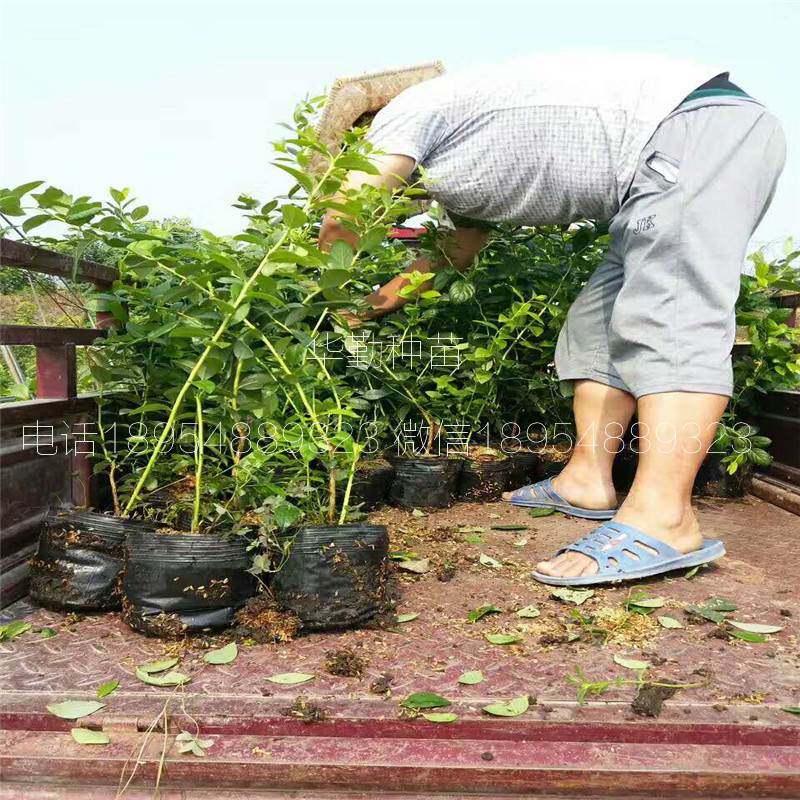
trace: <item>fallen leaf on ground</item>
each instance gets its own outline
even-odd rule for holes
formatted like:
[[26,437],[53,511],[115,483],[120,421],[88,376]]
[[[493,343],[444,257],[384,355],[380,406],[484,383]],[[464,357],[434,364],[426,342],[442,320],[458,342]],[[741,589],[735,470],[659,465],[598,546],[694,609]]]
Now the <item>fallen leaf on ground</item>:
[[105,707],[105,704],[96,701],[76,700],[66,700],[58,703],[47,705],[47,710],[56,716],[65,719],[77,719],[83,717],[88,716]]
[[110,743],[110,739],[108,735],[101,731],[96,731],[84,728],[73,728],[71,731],[72,738],[79,744],[94,745],[105,745]]
[[494,613],[502,613],[501,609],[491,604],[485,604],[468,613],[467,621],[474,624],[487,615]]
[[613,655],[614,662],[619,665],[628,669],[637,670],[643,670],[648,668],[652,665],[648,662],[635,659],[632,659],[617,655]]
[[175,671],[171,671],[160,674],[153,674],[145,672],[140,668],[136,668],[135,673],[136,677],[141,681],[149,685],[160,687],[172,687],[182,685],[191,681],[190,677],[183,673]]
[[593,590],[585,589],[574,589],[567,587],[563,587],[552,591],[551,596],[562,601],[572,603],[576,605],[580,605],[590,598],[595,594]]
[[298,672],[289,672],[277,674],[267,677],[267,680],[274,683],[284,685],[292,685],[307,682],[313,679],[315,675],[311,674]]
[[109,695],[117,689],[119,685],[119,681],[115,679],[104,683],[100,686],[98,688],[96,692],[97,697],[101,699]]
[[455,713],[449,712],[428,712],[421,715],[427,720],[436,723],[450,723],[455,721],[459,718]]
[[498,569],[502,567],[502,563],[499,561],[487,555],[488,554],[481,553],[479,560],[480,564],[491,568]]
[[677,629],[686,627],[682,623],[672,617],[664,615],[657,617],[657,621],[662,627],[670,629]]
[[399,703],[403,707],[416,710],[421,709],[444,707],[451,705],[451,702],[445,698],[437,694],[429,692],[417,692],[412,694]]
[[758,634],[773,634],[783,630],[782,626],[771,625],[767,624],[751,623],[741,622],[731,619],[727,622],[734,627],[742,631]]
[[484,674],[479,669],[474,671],[468,671],[461,674],[458,679],[458,683],[465,685],[474,685],[484,681]]
[[518,634],[501,634],[485,634],[486,640],[495,645],[510,645],[521,641],[522,637]]
[[534,618],[539,617],[541,613],[537,606],[531,604],[521,609],[516,612],[518,617],[525,618]]
[[505,703],[494,703],[484,707],[483,711],[493,716],[512,717],[519,716],[528,710],[530,703],[529,697],[525,695],[513,699]]
[[204,660],[210,664],[220,665],[230,663],[234,661],[238,655],[238,645],[234,642],[232,642],[221,648],[209,651],[204,656]]
[[419,617],[419,613],[413,612],[411,613],[401,614],[396,617],[396,623],[404,623],[409,622]]
[[139,666],[137,669],[145,673],[150,674],[164,671],[174,666],[178,663],[179,658],[170,658],[161,660],[152,661]]

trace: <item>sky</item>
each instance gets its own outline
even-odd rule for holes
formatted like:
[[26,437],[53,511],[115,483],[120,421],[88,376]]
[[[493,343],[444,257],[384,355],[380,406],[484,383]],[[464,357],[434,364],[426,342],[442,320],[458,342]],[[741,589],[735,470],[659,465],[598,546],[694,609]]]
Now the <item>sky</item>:
[[729,67],[733,79],[781,118],[788,142],[787,164],[774,201],[754,237],[753,246],[800,236],[800,71],[797,67],[797,32],[800,28],[800,0],[588,0],[493,0],[489,3],[447,0],[421,4],[364,3],[351,0],[288,2],[243,0],[0,0],[0,122],[0,187],[43,179],[70,193],[106,197],[109,186],[128,186],[156,217],[179,216],[221,235],[241,230],[240,212],[230,207],[241,191],[266,200],[285,190],[287,177],[272,165],[272,142],[286,133],[277,124],[290,119],[293,105],[304,96],[320,94],[338,77],[441,59],[449,70],[564,48],[597,47],[661,53]]

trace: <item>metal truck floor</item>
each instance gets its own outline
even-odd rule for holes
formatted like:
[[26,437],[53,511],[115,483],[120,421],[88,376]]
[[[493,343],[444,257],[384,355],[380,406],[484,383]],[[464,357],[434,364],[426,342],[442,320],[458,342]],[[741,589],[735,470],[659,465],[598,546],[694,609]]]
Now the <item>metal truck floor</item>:
[[[532,518],[527,511],[500,504],[464,504],[423,516],[388,508],[370,516],[390,526],[393,549],[429,559],[429,572],[416,574],[397,569],[398,614],[419,613],[416,619],[386,628],[309,634],[281,644],[241,645],[235,662],[216,666],[203,662],[203,649],[225,643],[225,635],[170,644],[135,634],[114,614],[76,618],[16,603],[3,616],[33,622],[32,630],[0,645],[3,799],[115,798],[121,775],[137,767],[123,798],[151,797],[161,761],[162,800],[255,797],[326,799],[466,797],[659,798],[686,797],[800,797],[800,718],[782,709],[800,705],[800,592],[797,579],[800,518],[749,496],[741,501],[698,500],[697,507],[705,534],[725,539],[729,556],[690,579],[680,573],[638,584],[599,589],[579,607],[557,599],[528,576],[531,564],[586,532],[593,523],[557,516]],[[614,655],[650,662],[646,677],[694,685],[666,699],[659,717],[640,717],[631,706],[637,687],[617,684],[579,704],[567,675],[580,668],[590,681],[636,680],[637,673],[614,662]],[[723,596],[738,606],[729,619],[783,626],[763,644],[731,638],[712,622],[695,622],[684,608]],[[135,666],[168,654],[178,655],[192,682],[174,691],[142,684],[133,674]],[[45,709],[53,701],[94,698],[97,686],[115,678],[121,683],[100,711],[73,724],[54,716]],[[438,724],[399,708],[399,700],[425,690],[450,700],[458,721]],[[349,648],[368,662],[362,677],[336,677],[325,670],[329,652]],[[634,587],[666,602],[649,617],[625,612],[625,602]],[[482,707],[524,695],[533,698],[528,712],[513,718],[491,717]],[[190,731],[211,742],[203,757],[179,753],[172,733]],[[68,731],[76,724],[106,731],[112,743],[105,746],[78,745]],[[266,677],[285,672],[310,672],[314,680],[293,687],[270,683]],[[489,643],[486,633],[517,632],[521,642],[505,646]],[[468,613],[489,603],[501,610],[470,624]],[[486,679],[474,685],[458,684],[460,674],[480,669]],[[521,618],[516,611],[534,603],[542,613],[536,618]],[[320,708],[325,720],[305,723],[310,703]],[[669,630],[655,620],[668,615],[684,626]],[[480,563],[482,553],[503,564],[499,568]],[[51,639],[37,633],[45,625],[58,631]],[[162,735],[165,708],[170,736]],[[381,679],[390,692],[375,694]],[[595,623],[576,624],[575,613]],[[566,630],[582,634],[571,642]]]

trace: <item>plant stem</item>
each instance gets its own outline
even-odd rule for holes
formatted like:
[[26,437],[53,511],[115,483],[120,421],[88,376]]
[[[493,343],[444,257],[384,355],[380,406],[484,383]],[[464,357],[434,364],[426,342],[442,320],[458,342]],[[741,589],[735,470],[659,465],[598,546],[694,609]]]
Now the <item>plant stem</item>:
[[352,486],[357,464],[363,451],[363,446],[354,443],[354,456],[352,460],[345,489],[338,521],[338,525],[344,525],[346,518],[349,508],[349,502]]
[[195,442],[195,460],[196,464],[195,479],[195,491],[192,524],[191,528],[192,532],[198,532],[199,528],[200,508],[202,480],[203,460],[204,439],[202,405],[200,395],[196,393],[196,414],[197,424]]

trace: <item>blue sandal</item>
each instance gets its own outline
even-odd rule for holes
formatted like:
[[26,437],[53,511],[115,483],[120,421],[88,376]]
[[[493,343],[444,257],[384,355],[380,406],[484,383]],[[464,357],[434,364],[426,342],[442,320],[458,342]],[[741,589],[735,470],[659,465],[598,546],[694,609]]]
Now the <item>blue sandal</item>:
[[722,541],[713,539],[704,540],[702,547],[688,554],[683,554],[668,544],[649,535],[631,526],[612,521],[602,525],[574,544],[559,550],[553,558],[570,551],[584,554],[597,562],[599,569],[594,575],[573,577],[554,577],[534,571],[532,575],[538,582],[559,586],[584,586],[644,578],[684,568],[688,568],[711,562],[726,554]]
[[516,506],[535,508],[550,508],[569,515],[594,520],[601,520],[612,519],[617,509],[600,510],[588,509],[573,506],[554,489],[551,479],[548,478],[540,482],[522,487],[513,492],[510,503]]

